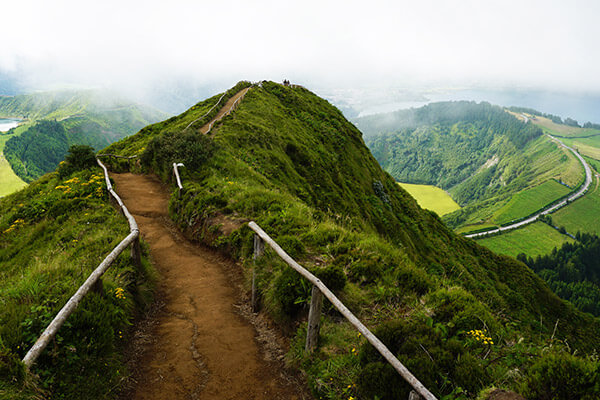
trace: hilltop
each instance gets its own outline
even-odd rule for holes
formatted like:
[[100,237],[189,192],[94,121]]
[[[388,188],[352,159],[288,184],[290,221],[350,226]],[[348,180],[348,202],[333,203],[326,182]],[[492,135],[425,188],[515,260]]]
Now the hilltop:
[[0,97],[0,117],[13,117],[25,120],[20,126],[2,135],[2,141],[4,154],[15,174],[25,182],[29,182],[54,169],[65,156],[70,145],[75,144],[85,144],[99,150],[124,137],[133,134],[143,127],[166,117],[166,114],[154,109],[127,101],[112,93],[89,90],[87,91],[59,91]]
[[[521,262],[498,255],[454,233],[433,213],[423,210],[379,165],[366,147],[361,134],[335,107],[302,87],[286,87],[269,81],[251,87],[236,111],[216,124],[207,136],[198,130],[215,115],[217,100],[225,101],[251,84],[243,82],[225,93],[198,103],[183,114],[143,129],[138,133],[110,146],[102,152],[139,157],[131,160],[112,160],[112,169],[156,173],[167,183],[171,182],[172,162],[182,162],[183,192],[173,191],[170,204],[170,216],[190,238],[212,245],[239,259],[249,272],[252,254],[252,234],[245,223],[255,219],[289,254],[323,279],[388,345],[417,377],[436,394],[473,397],[489,386],[506,386],[533,398],[544,393],[548,384],[564,373],[584,376],[598,364],[583,357],[575,357],[566,349],[577,349],[579,354],[592,354],[599,337],[599,321],[557,298],[537,276]],[[294,336],[288,360],[305,370],[315,393],[332,398],[351,395],[386,398],[407,396],[407,386],[374,354],[372,349],[330,310],[322,325],[320,351],[311,357],[301,351],[304,326],[295,324],[306,311],[310,287],[269,253],[266,262],[260,262],[257,281],[264,309]],[[503,138],[499,141],[521,147],[541,139],[539,130],[524,128],[520,134]],[[568,390],[591,393],[584,378],[572,382]]]

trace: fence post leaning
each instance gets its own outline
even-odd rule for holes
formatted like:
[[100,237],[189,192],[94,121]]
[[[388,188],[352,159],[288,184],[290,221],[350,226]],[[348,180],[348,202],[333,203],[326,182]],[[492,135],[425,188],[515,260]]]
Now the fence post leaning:
[[311,299],[307,327],[307,334],[305,346],[305,352],[312,352],[317,347],[320,328],[320,319],[323,299],[323,295],[317,286],[313,285],[311,293]]
[[253,261],[252,282],[252,286],[251,303],[253,312],[258,312],[258,304],[256,284],[256,260],[263,255],[264,251],[264,243],[262,239],[256,234],[254,236],[254,248]]

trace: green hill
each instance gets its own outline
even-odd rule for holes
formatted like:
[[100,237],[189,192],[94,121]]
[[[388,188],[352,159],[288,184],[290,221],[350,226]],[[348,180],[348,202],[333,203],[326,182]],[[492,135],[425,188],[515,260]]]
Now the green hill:
[[[540,128],[530,123],[526,124],[500,107],[488,103],[462,102],[432,103],[424,107],[357,119],[357,126],[366,134],[367,144],[384,169],[399,181],[435,185],[447,191],[464,208],[444,217],[445,221],[454,228],[469,225],[478,225],[501,224],[511,219],[523,217],[564,195],[568,188],[553,181],[559,181],[573,188],[582,180],[583,170],[573,155],[556,146],[544,137]],[[524,201],[507,204],[518,192]],[[524,193],[532,189],[536,193]]]
[[4,154],[16,175],[25,181],[29,182],[54,169],[65,156],[70,145],[75,144],[89,145],[99,150],[124,137],[133,134],[143,127],[166,117],[162,112],[121,99],[113,94],[96,91],[62,92],[51,92],[0,98],[0,117],[18,117],[27,120],[24,124],[3,135],[5,143]]
[[[361,317],[423,383],[436,394],[473,398],[484,388],[494,386],[510,387],[530,398],[542,398],[552,381],[567,374],[574,377],[560,388],[597,397],[598,378],[589,371],[597,371],[598,363],[586,357],[595,350],[600,334],[598,320],[559,299],[530,269],[516,260],[496,254],[450,231],[434,212],[424,211],[378,164],[365,145],[360,132],[335,107],[302,87],[285,87],[268,81],[249,90],[238,109],[215,126],[208,137],[196,130],[212,116],[203,117],[220,96],[203,101],[181,115],[143,129],[139,133],[108,147],[103,152],[130,156],[139,154],[141,163],[121,160],[113,162],[112,169],[155,172],[169,183],[173,162],[181,162],[184,187],[180,197],[174,189],[170,204],[171,216],[189,237],[217,247],[239,259],[248,273],[252,264],[252,233],[245,223],[253,219],[291,255],[323,279]],[[310,287],[268,251],[266,260],[259,262],[257,283],[263,307],[294,335],[288,359],[306,372],[315,394],[324,398],[407,398],[409,388],[329,306],[322,323],[320,351],[310,357],[302,352],[305,325],[295,325],[306,311]],[[516,122],[507,113],[480,149],[479,161],[494,158],[489,146],[498,152],[530,145],[543,147],[538,130]],[[477,135],[478,121],[412,130],[423,134],[414,138],[415,145],[429,140],[468,146],[468,139]],[[495,166],[505,172],[492,177],[526,181],[511,162]],[[474,172],[480,168],[475,159],[454,159],[446,167],[467,164]],[[482,116],[505,115],[491,106],[466,104],[481,109]],[[242,82],[225,94],[227,98],[249,84]],[[423,168],[438,180],[446,179],[430,168]]]

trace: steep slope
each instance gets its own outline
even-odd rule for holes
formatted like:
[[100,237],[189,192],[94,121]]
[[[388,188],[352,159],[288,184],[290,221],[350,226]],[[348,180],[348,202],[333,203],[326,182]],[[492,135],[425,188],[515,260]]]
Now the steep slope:
[[[117,161],[112,168],[155,171],[166,181],[170,180],[173,162],[183,162],[183,192],[174,191],[170,203],[171,216],[189,237],[212,244],[240,259],[249,268],[251,264],[252,233],[244,224],[252,218],[278,241],[285,250],[326,282],[390,347],[424,384],[438,395],[463,393],[472,398],[483,388],[493,385],[509,386],[535,398],[536,384],[550,378],[543,368],[557,360],[572,374],[595,363],[563,353],[557,339],[564,340],[583,354],[593,351],[600,336],[598,321],[559,299],[531,270],[516,260],[496,255],[449,230],[435,214],[423,210],[380,166],[365,146],[360,133],[334,106],[301,87],[285,87],[269,81],[250,89],[238,109],[215,126],[208,136],[198,132],[205,112],[215,105],[219,95],[199,104],[179,117],[145,128],[137,134],[105,149],[106,154],[139,155],[141,160]],[[301,349],[303,326],[299,328],[288,356],[308,373],[312,387],[320,396],[334,398],[360,395],[364,397],[395,398],[408,395],[408,389],[380,358],[330,310],[322,325],[320,351],[314,356],[306,356]],[[306,311],[310,287],[274,257],[267,255],[267,261],[259,263],[257,281],[263,306],[289,330]],[[199,123],[186,130],[186,121],[200,118]],[[229,97],[246,85],[239,85],[227,93]],[[552,336],[553,351],[544,348]],[[573,390],[579,390],[579,382],[572,382]],[[561,327],[552,332],[558,319]]]
[[134,133],[143,127],[166,117],[162,112],[121,99],[113,94],[95,91],[68,92],[70,91],[40,93],[10,97],[0,97],[0,116],[20,117],[26,120],[23,125],[8,132],[9,137],[4,148],[4,153],[12,168],[23,181],[29,182],[54,169],[65,156],[70,145],[75,144],[89,145],[98,150],[107,146],[117,140]]
[[127,221],[110,205],[102,171],[95,163],[91,152],[91,166],[69,173],[69,163],[62,164],[58,172],[47,174],[24,189],[0,200],[0,399],[89,399],[114,398],[116,388],[127,374],[123,346],[130,336],[132,319],[152,302],[153,270],[144,256],[141,269],[134,266],[127,251],[121,254],[102,278],[102,283],[87,295],[31,369],[32,374],[27,374],[20,361],[57,313],[98,265],[129,232]]
[[[357,125],[367,136],[367,144],[384,169],[400,182],[432,184],[449,191],[453,198],[465,208],[444,218],[454,227],[481,222],[499,224],[528,215],[529,206],[535,211],[550,202],[563,196],[569,189],[558,182],[574,187],[580,182],[582,170],[575,158],[549,141],[535,125],[523,123],[501,108],[487,103],[461,102],[441,102],[414,109],[376,116],[365,117],[357,120]],[[515,193],[545,184],[542,190],[546,196],[534,195],[535,201],[523,202],[526,209],[519,215],[521,204],[516,204],[517,214],[503,215],[503,208]]]

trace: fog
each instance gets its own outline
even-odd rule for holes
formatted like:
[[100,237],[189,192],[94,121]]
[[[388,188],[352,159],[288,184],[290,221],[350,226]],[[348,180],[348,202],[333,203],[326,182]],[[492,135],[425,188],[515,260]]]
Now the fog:
[[287,79],[312,88],[349,90],[357,88],[375,93],[381,88],[396,87],[420,97],[422,91],[440,87],[486,87],[560,91],[593,94],[600,93],[600,79],[597,72],[600,56],[597,50],[600,27],[595,21],[600,13],[600,1],[576,1],[395,1],[177,1],[131,0],[92,2],[70,0],[46,1],[19,0],[3,3],[0,42],[0,74],[16,78],[21,89],[47,89],[59,87],[103,87],[119,90],[137,98],[159,99],[172,87],[184,97],[206,95],[232,85],[238,80]]

